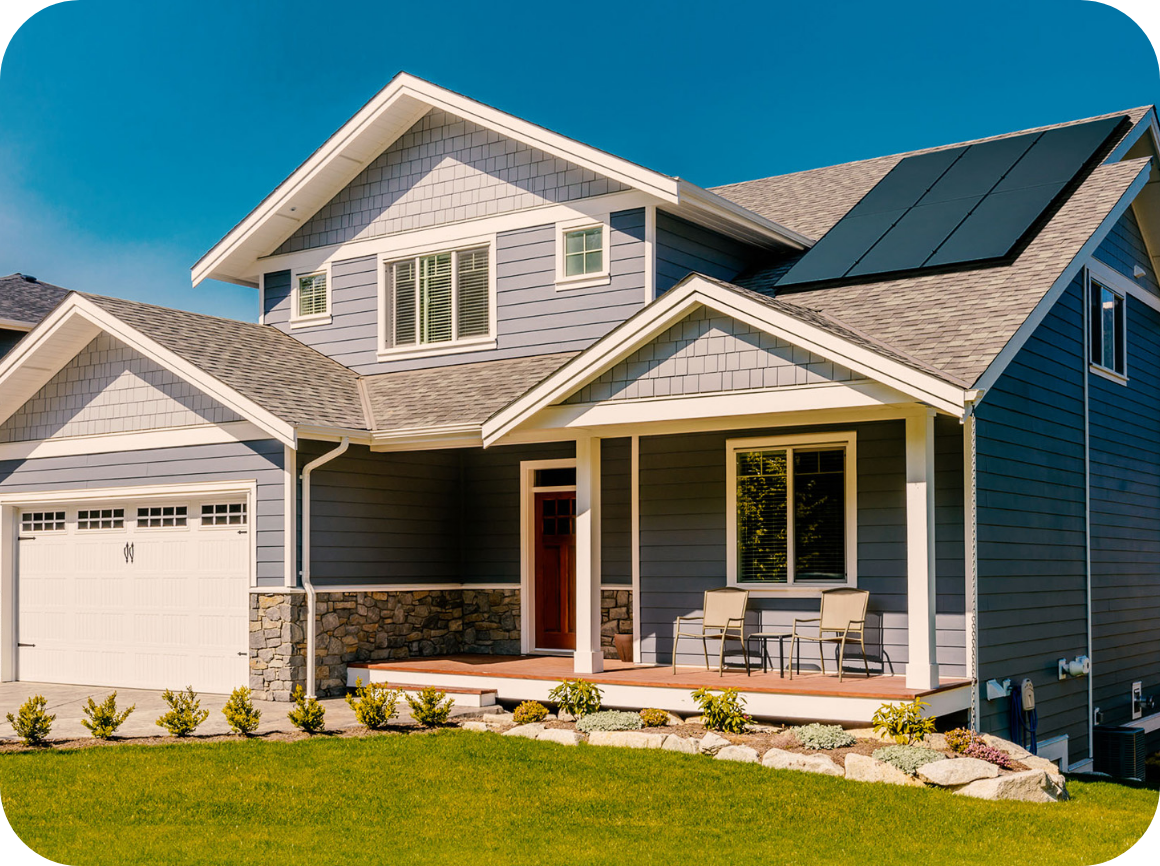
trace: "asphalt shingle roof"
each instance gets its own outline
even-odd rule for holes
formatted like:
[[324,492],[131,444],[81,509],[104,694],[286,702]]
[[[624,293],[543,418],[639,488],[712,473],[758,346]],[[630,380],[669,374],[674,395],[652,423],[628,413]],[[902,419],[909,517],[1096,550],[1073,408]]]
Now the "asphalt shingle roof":
[[36,324],[57,306],[68,295],[69,290],[17,274],[0,277],[0,318],[32,326]]

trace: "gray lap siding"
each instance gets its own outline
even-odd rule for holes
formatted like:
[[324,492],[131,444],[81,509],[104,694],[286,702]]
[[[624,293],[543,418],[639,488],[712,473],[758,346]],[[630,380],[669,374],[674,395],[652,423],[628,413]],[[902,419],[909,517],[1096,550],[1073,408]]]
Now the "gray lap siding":
[[95,454],[0,461],[0,492],[10,493],[19,492],[63,491],[224,481],[255,480],[257,485],[256,513],[250,520],[256,534],[257,553],[256,578],[259,586],[282,586],[284,582],[285,499],[284,446],[276,440],[254,441]]
[[656,295],[662,294],[690,273],[694,272],[724,280],[730,280],[738,275],[754,260],[756,251],[744,244],[658,210],[656,224]]

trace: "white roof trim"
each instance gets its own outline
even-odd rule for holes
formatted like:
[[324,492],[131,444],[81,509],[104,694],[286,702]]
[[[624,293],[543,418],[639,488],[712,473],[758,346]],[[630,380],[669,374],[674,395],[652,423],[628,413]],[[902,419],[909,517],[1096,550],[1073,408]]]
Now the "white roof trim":
[[704,306],[811,351],[911,397],[957,417],[963,414],[965,390],[932,375],[915,369],[775,309],[745,294],[695,274],[617,327],[514,402],[492,416],[483,424],[484,444],[489,445],[521,426],[540,410],[563,400],[678,322],[699,306]]
[[0,362],[0,423],[6,420],[103,330],[157,363],[167,368],[290,447],[295,447],[295,431],[293,426],[136,330],[83,296],[72,293]]
[[655,172],[405,73],[400,73],[365,105],[192,267],[192,281],[195,286],[207,277],[256,287],[257,259],[276,248],[431,108],[440,108],[651,195],[674,206],[686,199],[694,208],[709,209],[742,232],[799,249],[811,245],[809,239],[685,181]]

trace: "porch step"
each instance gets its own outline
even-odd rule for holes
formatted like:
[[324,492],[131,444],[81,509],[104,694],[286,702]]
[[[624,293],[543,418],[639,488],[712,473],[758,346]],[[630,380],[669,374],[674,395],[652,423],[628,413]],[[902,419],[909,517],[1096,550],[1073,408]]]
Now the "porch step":
[[452,699],[454,705],[460,707],[482,708],[496,706],[497,690],[493,688],[454,687],[427,683],[406,683],[392,682],[388,680],[388,671],[376,668],[374,664],[349,664],[348,669],[348,687],[353,689],[356,679],[361,678],[365,682],[382,683],[391,688],[413,695],[428,687],[433,687],[443,692]]

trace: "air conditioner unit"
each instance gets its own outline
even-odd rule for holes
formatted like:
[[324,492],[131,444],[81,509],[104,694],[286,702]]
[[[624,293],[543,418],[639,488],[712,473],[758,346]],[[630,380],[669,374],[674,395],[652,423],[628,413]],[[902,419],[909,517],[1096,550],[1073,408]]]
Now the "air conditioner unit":
[[1142,728],[1115,726],[1096,726],[1094,730],[1094,771],[1119,778],[1141,781],[1145,780],[1145,732]]

